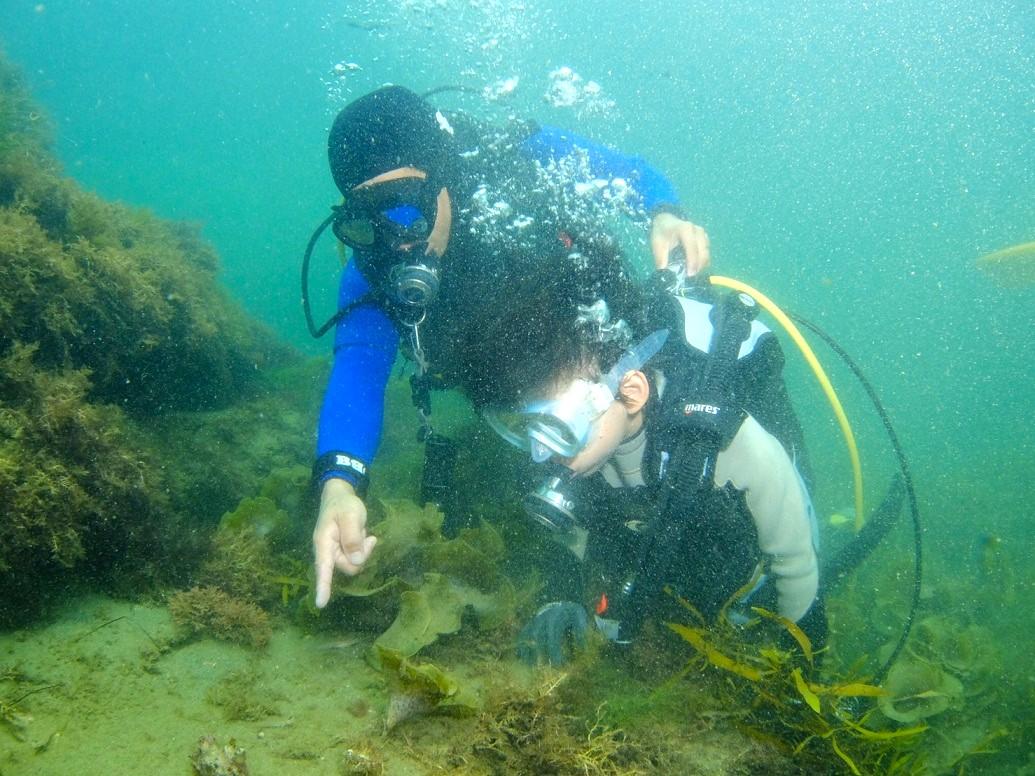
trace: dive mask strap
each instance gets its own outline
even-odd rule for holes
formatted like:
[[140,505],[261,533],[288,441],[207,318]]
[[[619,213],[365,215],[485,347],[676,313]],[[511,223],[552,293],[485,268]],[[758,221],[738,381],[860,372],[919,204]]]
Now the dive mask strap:
[[[562,395],[550,400],[537,401],[511,411],[492,408],[482,409],[482,415],[497,434],[512,446],[529,451],[537,462],[541,462],[554,453],[567,457],[574,456],[585,442],[590,427],[616,398],[621,378],[630,371],[640,369],[662,349],[669,335],[667,328],[652,333],[626,352],[599,382],[577,378]],[[515,423],[507,423],[507,415],[514,417]]]
[[431,230],[427,240],[425,255],[434,255],[437,259],[445,255],[452,229],[452,209],[451,198],[447,189],[444,185],[439,191],[435,199],[435,216]]
[[618,386],[623,376],[630,371],[639,370],[662,349],[670,333],[669,329],[661,329],[650,334],[630,349],[626,351],[616,364],[612,367],[604,377],[602,382],[609,388],[615,397],[618,393]]

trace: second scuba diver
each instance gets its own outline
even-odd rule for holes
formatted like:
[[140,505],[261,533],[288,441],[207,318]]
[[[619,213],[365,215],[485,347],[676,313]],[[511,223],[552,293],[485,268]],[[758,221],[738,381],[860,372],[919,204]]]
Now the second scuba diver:
[[557,574],[545,591],[547,602],[519,635],[519,653],[530,662],[564,663],[567,643],[583,644],[591,619],[611,641],[629,643],[647,616],[671,616],[676,592],[710,620],[720,615],[742,623],[753,605],[763,606],[798,624],[818,649],[826,641],[826,619],[820,591],[816,525],[806,481],[808,474],[801,431],[781,376],[783,355],[775,335],[754,318],[750,300],[737,295],[720,296],[669,271],[659,273],[647,290],[635,285],[620,270],[617,259],[605,250],[588,253],[590,264],[576,273],[556,264],[511,293],[495,324],[469,350],[459,383],[500,435],[547,468],[544,484],[527,497],[525,508],[580,560],[576,573]]
[[[316,605],[323,608],[329,599],[334,569],[353,576],[362,570],[378,540],[367,532],[364,498],[381,431],[387,379],[401,341],[417,368],[417,405],[432,376],[446,386],[459,381],[455,366],[482,330],[491,325],[510,289],[524,283],[537,265],[559,257],[571,266],[579,261],[581,247],[599,238],[599,217],[581,206],[597,181],[623,184],[607,191],[650,219],[650,241],[656,267],[667,266],[669,251],[678,248],[685,252],[687,273],[693,274],[710,260],[705,232],[681,217],[673,186],[648,163],[555,129],[520,123],[506,131],[488,131],[467,115],[442,113],[408,89],[391,85],[357,99],[342,110],[331,128],[328,144],[331,173],[344,198],[311,238],[304,267],[320,234],[328,227],[354,254],[341,276],[338,313],[322,327],[315,327],[303,294],[310,331],[316,336],[335,326],[334,364],[321,411],[314,478],[322,496],[313,536],[316,570]],[[559,170],[574,159],[587,175],[581,194],[568,187],[552,187],[544,171]]]

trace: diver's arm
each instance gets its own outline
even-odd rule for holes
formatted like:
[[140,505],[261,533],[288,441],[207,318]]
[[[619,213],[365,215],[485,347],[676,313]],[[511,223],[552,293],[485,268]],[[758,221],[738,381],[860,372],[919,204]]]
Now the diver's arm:
[[658,208],[666,207],[676,210],[679,206],[678,196],[673,185],[662,173],[641,157],[628,155],[579,135],[556,127],[540,126],[538,130],[523,142],[522,150],[528,157],[544,163],[562,158],[577,150],[587,152],[591,175],[600,178],[625,178],[641,197],[644,210],[651,212]]
[[651,216],[650,242],[656,270],[668,266],[670,252],[679,246],[684,251],[687,274],[693,275],[710,264],[710,245],[705,230],[689,221],[680,207],[677,191],[666,176],[640,156],[630,156],[576,134],[554,127],[542,126],[522,143],[521,149],[528,157],[544,163],[562,158],[577,150],[586,151],[591,175],[604,179],[623,178],[630,182],[640,197],[642,206]]
[[[314,477],[321,490],[320,508],[313,534],[316,578],[315,605],[321,609],[329,600],[334,569],[353,576],[361,571],[378,540],[366,532],[366,508],[362,499],[367,481],[367,467],[375,454],[380,438],[384,407],[384,395],[388,377],[398,346],[397,336],[387,316],[375,304],[358,304],[337,325],[334,363],[321,410]],[[338,309],[344,309],[367,293],[367,284],[353,262],[343,272]]]
[[818,564],[814,545],[810,501],[804,486],[783,446],[749,414],[727,448],[719,454],[716,464],[715,483],[720,488],[728,482],[743,493],[756,527],[760,551],[769,559],[769,571],[773,575],[777,594],[777,606],[780,614],[796,622],[808,612],[818,593]]
[[[336,326],[333,367],[326,388],[319,421],[316,459],[321,460],[332,454],[345,454],[367,467],[372,461],[379,445],[384,415],[384,399],[387,382],[398,348],[398,336],[389,318],[381,308],[372,302],[354,307]],[[353,261],[343,270],[339,296],[339,309],[344,309],[368,293],[368,285]],[[339,476],[362,489],[362,471],[344,469],[315,472],[318,477]]]

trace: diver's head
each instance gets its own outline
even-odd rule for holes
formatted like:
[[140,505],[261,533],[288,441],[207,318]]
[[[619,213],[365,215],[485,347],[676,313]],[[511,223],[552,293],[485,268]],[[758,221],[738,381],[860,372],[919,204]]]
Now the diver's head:
[[482,412],[494,430],[509,443],[529,453],[534,461],[545,464],[543,481],[525,497],[523,504],[528,516],[554,531],[569,532],[581,525],[575,480],[597,472],[614,454],[619,445],[643,430],[646,403],[650,392],[648,379],[640,367],[663,345],[667,334],[666,330],[654,333],[623,355],[607,374],[601,374],[594,363],[584,362],[575,375],[559,376],[541,398],[512,410],[488,409]]
[[528,452],[533,461],[561,464],[578,478],[597,472],[611,458],[619,444],[639,432],[644,422],[644,409],[650,394],[649,381],[640,366],[664,343],[664,333],[656,333],[629,351],[604,375],[595,363],[587,363],[574,372],[567,372],[552,379],[544,390],[536,392],[537,397],[517,407],[487,409],[482,412],[496,432],[509,443]]
[[459,356],[456,383],[505,440],[527,452],[535,462],[560,462],[582,475],[598,470],[621,441],[638,430],[649,389],[642,368],[662,346],[667,332],[651,332],[638,286],[623,272],[621,256],[613,245],[586,240],[553,256],[544,256],[506,288],[498,303],[488,308],[490,315],[473,327]]
[[448,247],[452,223],[452,204],[448,188],[454,176],[456,154],[450,125],[443,115],[416,94],[402,87],[388,86],[361,97],[344,108],[334,121],[327,144],[331,173],[344,201],[336,207],[332,227],[336,236],[355,251],[359,266],[371,284],[391,291],[404,304],[424,306],[434,298],[438,287],[438,261]]

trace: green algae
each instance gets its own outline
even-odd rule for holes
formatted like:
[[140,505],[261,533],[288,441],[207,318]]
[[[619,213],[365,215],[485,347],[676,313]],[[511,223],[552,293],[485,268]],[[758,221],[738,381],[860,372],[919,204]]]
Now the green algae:
[[407,656],[414,656],[424,647],[434,642],[440,635],[456,633],[461,628],[461,619],[466,603],[461,593],[451,585],[449,580],[441,575],[427,573],[419,589],[405,591],[400,594],[399,609],[394,620],[387,630],[378,637],[375,646]]
[[277,506],[275,501],[265,496],[260,496],[243,499],[233,511],[225,513],[221,519],[219,529],[227,532],[252,534],[267,540],[274,545],[282,541],[289,530],[290,524],[288,514]]
[[174,594],[169,601],[169,607],[172,618],[181,634],[181,642],[198,637],[210,637],[259,649],[266,647],[272,635],[272,630],[269,617],[263,610],[251,602],[236,598],[219,589],[210,587],[196,587]]
[[184,549],[186,533],[175,539],[176,520],[164,498],[150,457],[134,443],[134,431],[119,408],[88,402],[89,376],[82,370],[48,370],[37,368],[37,346],[14,344],[0,359],[0,492],[0,507],[6,518],[0,522],[0,581],[7,592],[0,604],[0,621],[16,621],[31,617],[37,610],[36,605],[48,592],[45,580],[72,577],[112,580],[114,558],[124,555],[118,574],[127,584],[140,579],[133,569],[146,573],[145,562],[163,542],[170,542],[173,549]]
[[[763,618],[738,630],[722,614],[711,624],[684,601],[696,624],[668,623],[668,627],[691,647],[691,655],[681,676],[714,672],[725,679],[715,686],[727,708],[743,710],[738,723],[763,740],[779,742],[797,762],[810,771],[821,768],[825,762],[838,761],[852,774],[915,773],[926,766],[921,748],[927,724],[915,724],[926,715],[911,717],[905,714],[885,714],[893,723],[879,726],[871,717],[868,700],[877,698],[882,708],[895,708],[896,699],[906,704],[915,696],[913,684],[907,689],[877,686],[855,673],[825,674],[818,666],[809,638],[794,623],[756,606],[752,610]],[[795,649],[788,650],[758,625],[775,623],[784,629]],[[897,677],[907,675],[904,665],[899,661]]]
[[284,694],[270,689],[261,673],[251,668],[247,668],[232,672],[212,686],[206,695],[206,700],[213,705],[220,707],[226,720],[254,722],[278,715],[278,706]]
[[[499,569],[504,546],[498,532],[487,523],[464,531],[454,540],[445,539],[441,534],[442,515],[434,506],[420,507],[407,501],[385,501],[380,504],[381,518],[370,529],[379,539],[377,549],[363,574],[352,578],[335,580],[336,603],[329,612],[337,621],[356,623],[359,614],[368,617],[367,626],[380,632],[376,645],[408,657],[413,656],[445,635],[460,632],[466,613],[471,613],[477,628],[487,632],[514,621],[517,597],[513,586]],[[379,625],[376,619],[379,613],[383,617]]]
[[268,474],[259,487],[262,495],[242,498],[233,510],[224,513],[211,540],[207,554],[198,572],[201,583],[269,609],[279,604],[286,608],[310,590],[310,566],[305,545],[308,535],[301,535],[297,527],[305,525],[309,474],[303,466],[276,468]]
[[444,714],[452,716],[472,716],[478,712],[476,700],[452,677],[432,663],[411,661],[401,653],[381,645],[375,645],[376,659],[388,680],[390,689],[390,699],[385,722],[385,732],[390,732],[401,723],[413,718],[435,714]]
[[899,723],[912,724],[942,713],[962,700],[963,686],[961,682],[936,666],[913,659],[904,659],[897,662],[890,671],[885,686],[887,694],[879,699],[879,708],[886,717]]
[[[50,153],[47,123],[12,67],[0,58],[0,459],[0,582],[6,593],[0,603],[0,624],[30,621],[70,589],[95,585],[137,596],[191,572],[208,533],[195,528],[212,524],[248,490],[239,488],[262,480],[257,472],[307,459],[306,441],[298,429],[256,422],[265,410],[274,418],[285,401],[269,399],[270,371],[294,359],[292,353],[233,303],[218,283],[218,259],[196,226],[167,222],[142,209],[103,201],[64,176]],[[207,493],[199,488],[191,467],[206,469],[214,479],[239,455],[221,439],[189,439],[167,432],[170,424],[188,428],[184,418],[217,411],[234,412],[236,442],[245,450],[250,471],[239,483],[225,477]]]

